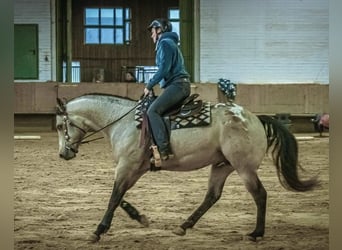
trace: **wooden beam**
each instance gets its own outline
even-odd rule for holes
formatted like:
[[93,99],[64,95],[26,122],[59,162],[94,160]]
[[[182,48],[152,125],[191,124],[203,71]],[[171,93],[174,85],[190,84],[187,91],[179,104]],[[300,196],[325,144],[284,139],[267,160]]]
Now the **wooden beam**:
[[16,140],[40,140],[41,138],[41,136],[31,135],[15,135],[14,138]]

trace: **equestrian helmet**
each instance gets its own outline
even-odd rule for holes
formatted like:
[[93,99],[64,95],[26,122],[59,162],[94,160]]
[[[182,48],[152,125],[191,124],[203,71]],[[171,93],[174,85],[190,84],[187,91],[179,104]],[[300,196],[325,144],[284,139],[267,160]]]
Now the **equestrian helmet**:
[[171,22],[168,19],[160,18],[152,21],[150,25],[149,24],[148,29],[150,32],[152,28],[160,28],[162,33],[167,32],[171,32],[172,30],[172,26]]

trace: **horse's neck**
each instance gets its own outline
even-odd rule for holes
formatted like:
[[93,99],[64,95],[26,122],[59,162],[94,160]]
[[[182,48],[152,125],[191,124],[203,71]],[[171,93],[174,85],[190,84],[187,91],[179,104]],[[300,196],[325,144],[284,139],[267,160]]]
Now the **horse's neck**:
[[85,99],[78,102],[74,102],[70,107],[70,112],[71,112],[83,118],[89,127],[90,126],[92,129],[97,130],[114,123],[129,111],[133,107],[125,105],[121,103],[106,102],[94,99]]

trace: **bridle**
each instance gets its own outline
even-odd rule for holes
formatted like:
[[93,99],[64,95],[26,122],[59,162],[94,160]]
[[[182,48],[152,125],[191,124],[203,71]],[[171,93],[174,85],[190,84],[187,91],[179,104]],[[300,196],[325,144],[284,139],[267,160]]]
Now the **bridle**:
[[[70,120],[67,112],[64,112],[63,117],[63,123],[64,131],[63,129],[65,139],[68,144],[65,145],[65,148],[74,152],[75,153],[77,153],[79,151],[71,147],[71,145],[78,143],[82,141],[82,140],[71,143],[70,141],[71,137],[69,134],[69,127],[71,126],[76,128],[82,132],[84,136],[87,132],[84,129],[74,123]],[[83,143],[85,143],[86,142],[81,142]]]
[[[72,126],[76,128],[81,131],[84,136],[87,132],[87,131],[74,123],[71,121],[66,110],[66,108],[63,104],[62,111],[60,110],[56,113],[63,116],[64,136],[69,145],[65,144],[65,148],[72,151],[73,152],[77,154],[78,150],[71,147],[72,145],[77,144],[82,144],[97,140],[104,138],[105,137],[101,137],[85,141],[83,140],[105,129],[106,128],[122,119],[135,109],[140,105],[139,101],[138,103],[125,113],[117,119],[113,121],[101,128],[97,130],[96,130],[89,134],[85,136],[81,139],[74,142],[70,142],[71,138],[69,134],[69,130],[68,126]],[[148,96],[144,96],[143,95],[142,100],[143,102],[146,97]]]

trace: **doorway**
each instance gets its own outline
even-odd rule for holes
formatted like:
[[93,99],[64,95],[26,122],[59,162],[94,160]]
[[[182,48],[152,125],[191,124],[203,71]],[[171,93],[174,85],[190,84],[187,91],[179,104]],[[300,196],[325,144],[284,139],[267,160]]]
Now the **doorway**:
[[14,27],[14,79],[38,79],[38,24],[15,24]]

